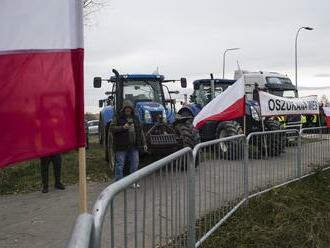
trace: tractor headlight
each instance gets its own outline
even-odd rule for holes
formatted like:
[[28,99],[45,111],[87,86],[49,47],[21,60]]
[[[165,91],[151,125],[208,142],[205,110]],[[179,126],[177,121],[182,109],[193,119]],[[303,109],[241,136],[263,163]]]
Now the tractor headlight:
[[167,123],[167,117],[165,109],[164,109],[162,113],[162,119],[164,123]]
[[152,122],[152,118],[149,110],[145,110],[144,115],[144,120],[147,122]]
[[251,115],[254,120],[256,121],[260,121],[260,117],[256,109],[252,106],[250,106],[251,111]]

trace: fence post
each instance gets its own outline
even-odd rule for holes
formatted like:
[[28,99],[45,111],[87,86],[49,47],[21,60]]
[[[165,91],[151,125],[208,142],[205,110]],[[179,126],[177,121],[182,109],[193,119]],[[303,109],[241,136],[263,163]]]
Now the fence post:
[[191,152],[189,156],[188,167],[188,237],[187,244],[189,248],[195,247],[195,195],[195,174],[196,156]]
[[302,161],[301,157],[302,153],[302,138],[303,132],[299,132],[298,135],[298,143],[297,160],[297,177],[300,178],[302,174]]
[[246,138],[245,136],[244,143],[244,162],[243,166],[244,166],[243,172],[243,176],[244,192],[244,197],[246,202],[245,203],[247,206],[249,194],[249,190],[248,173],[249,155],[249,138]]

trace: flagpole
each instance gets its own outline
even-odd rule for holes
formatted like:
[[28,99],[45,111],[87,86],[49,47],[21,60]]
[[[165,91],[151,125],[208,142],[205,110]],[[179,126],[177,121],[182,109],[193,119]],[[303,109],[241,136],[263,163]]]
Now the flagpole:
[[[263,135],[263,139],[264,143],[265,151],[266,158],[268,158],[268,149],[267,140],[265,135]],[[261,116],[262,120],[262,131],[265,132],[265,127],[263,118]]]
[[[265,151],[266,158],[268,158],[268,152],[267,141],[265,135],[261,135],[263,136],[263,139],[262,139],[264,143]],[[260,101],[260,93],[259,89],[257,85],[255,85],[255,90],[257,90],[257,95],[256,93],[257,98],[258,99],[256,99],[259,105],[260,106],[261,106]],[[260,112],[260,116],[262,124],[262,132],[266,132],[265,131],[264,119],[261,111]],[[262,151],[260,151],[261,153],[262,155]],[[259,108],[261,109],[261,107]]]
[[244,100],[244,110],[243,125],[243,129],[245,137],[246,137],[247,133],[246,135],[246,93],[245,91]]
[[79,205],[80,209],[80,213],[86,213],[87,211],[87,193],[86,174],[86,148],[84,147],[80,147],[79,150],[79,183],[80,203]]
[[246,136],[246,112],[243,118],[244,132],[245,137]]

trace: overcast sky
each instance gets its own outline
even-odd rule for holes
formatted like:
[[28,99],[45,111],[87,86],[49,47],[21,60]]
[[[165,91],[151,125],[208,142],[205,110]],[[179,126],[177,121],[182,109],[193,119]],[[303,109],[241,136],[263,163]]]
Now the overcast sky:
[[[85,65],[86,111],[97,112],[98,99],[104,96],[104,91],[110,88],[92,89],[92,81],[94,76],[110,77],[112,68],[116,68],[121,73],[152,73],[158,66],[161,73],[168,79],[177,79],[181,77],[187,77],[189,83],[198,78],[208,78],[210,73],[214,73],[218,77],[222,77],[222,54],[226,48],[240,47],[240,50],[227,53],[226,60],[226,78],[232,78],[238,61],[242,69],[254,71],[274,71],[286,74],[294,81],[294,42],[297,29],[301,26],[313,26],[314,31],[302,30],[299,36],[298,47],[298,85],[303,86],[330,86],[330,0],[272,0],[233,0],[229,1],[213,0],[113,0],[109,1],[104,0],[106,5],[92,17],[92,26],[85,29]],[[330,90],[319,90],[317,94],[325,93],[330,98]],[[311,94],[310,91],[302,91],[301,95]]]

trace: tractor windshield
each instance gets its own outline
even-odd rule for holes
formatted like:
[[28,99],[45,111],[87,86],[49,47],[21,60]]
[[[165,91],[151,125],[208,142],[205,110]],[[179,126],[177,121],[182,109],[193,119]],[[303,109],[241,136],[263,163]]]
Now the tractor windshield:
[[145,101],[152,102],[162,103],[162,95],[161,86],[159,82],[147,81],[124,81],[123,84],[123,95],[124,99],[126,99],[132,101],[133,103]]
[[[201,105],[204,106],[209,103],[212,99],[212,95],[211,86],[209,85],[200,85],[200,87],[199,89],[195,91],[196,99],[196,103]],[[215,85],[215,97],[216,97],[224,91],[228,86],[229,85],[222,86],[224,85]]]

